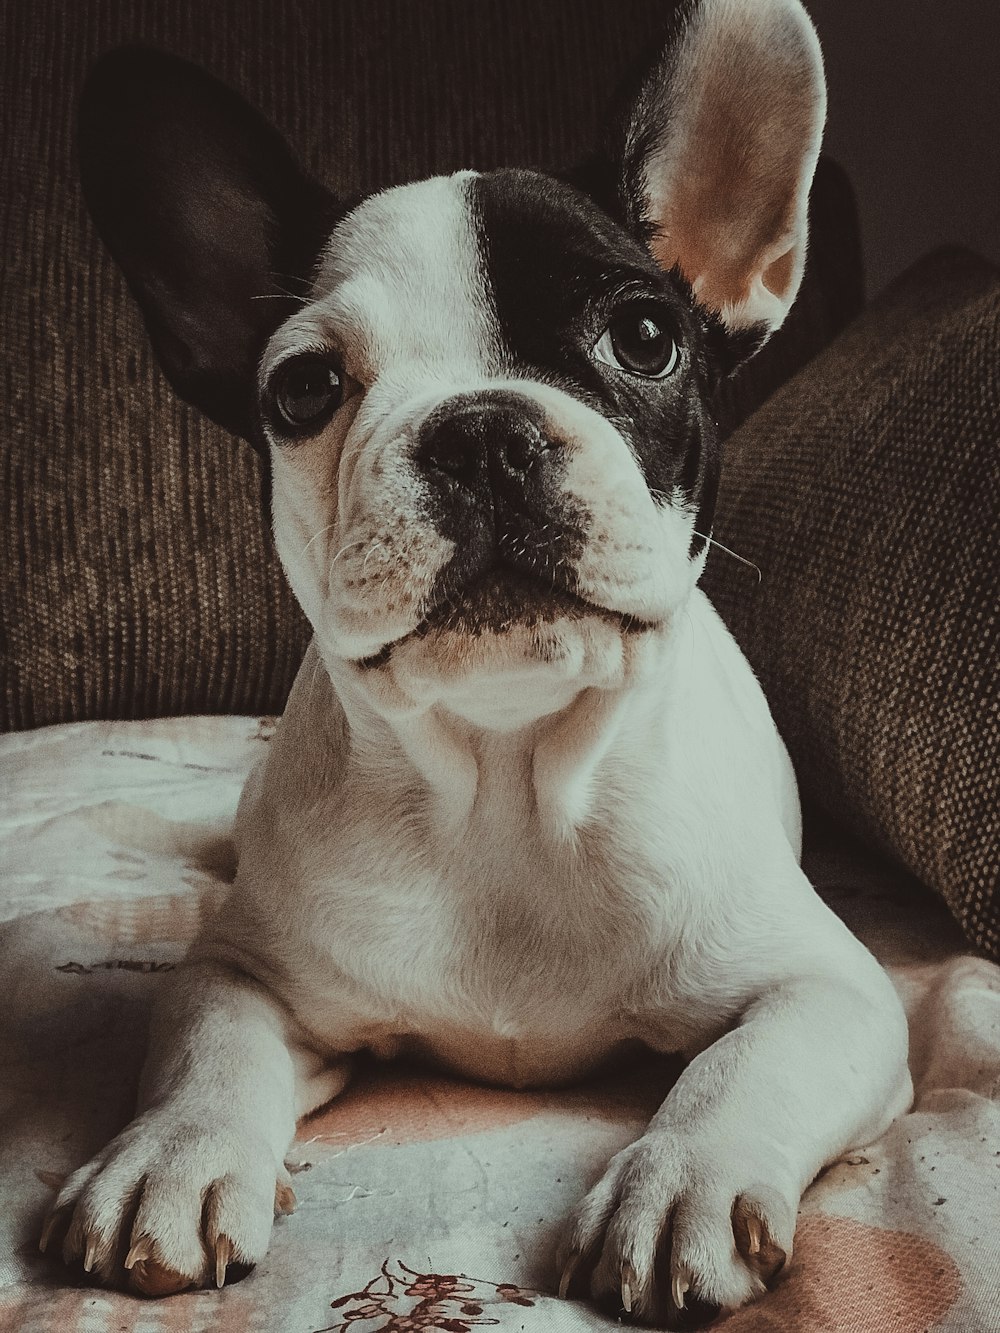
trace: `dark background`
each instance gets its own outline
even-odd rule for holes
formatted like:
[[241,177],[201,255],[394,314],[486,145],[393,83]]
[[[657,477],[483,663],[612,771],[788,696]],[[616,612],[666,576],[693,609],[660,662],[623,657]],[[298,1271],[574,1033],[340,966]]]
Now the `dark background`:
[[826,148],[849,172],[858,197],[870,296],[924,252],[945,243],[960,242],[1000,264],[1000,3],[988,0],[805,0],[823,43],[830,96]]

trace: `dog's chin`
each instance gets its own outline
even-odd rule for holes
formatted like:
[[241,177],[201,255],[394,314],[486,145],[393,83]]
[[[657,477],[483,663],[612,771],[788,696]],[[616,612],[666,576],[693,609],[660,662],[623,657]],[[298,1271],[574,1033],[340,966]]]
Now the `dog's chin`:
[[441,599],[406,636],[387,645],[360,664],[366,667],[382,665],[404,644],[422,640],[432,644],[447,636],[474,640],[485,638],[500,639],[519,630],[533,633],[543,654],[551,645],[550,628],[557,624],[596,616],[623,634],[639,633],[652,627],[630,616],[596,605],[568,589],[511,571],[493,570],[462,587],[453,595]]
[[355,665],[359,676],[376,694],[397,693],[414,701],[439,702],[465,715],[521,714],[539,715],[559,708],[581,689],[596,686],[607,688],[627,683],[643,655],[642,648],[662,627],[587,601],[572,591],[503,570],[487,574],[436,605],[411,631]]

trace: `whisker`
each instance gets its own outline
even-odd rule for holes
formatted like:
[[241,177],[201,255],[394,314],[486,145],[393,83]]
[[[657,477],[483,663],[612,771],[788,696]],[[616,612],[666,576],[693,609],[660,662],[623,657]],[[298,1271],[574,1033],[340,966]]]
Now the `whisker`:
[[756,572],[758,585],[762,582],[762,573],[760,569],[753,561],[741,556],[729,548],[708,535],[694,531],[694,535],[716,547],[736,560],[752,569]]
[[317,649],[316,658],[309,686],[308,697],[311,705],[312,697],[315,688],[319,673],[323,665],[322,659]]
[[376,538],[372,543],[364,558],[362,568],[363,570],[367,568],[368,560],[379,550],[385,550],[384,544]]
[[311,285],[309,281],[295,275],[279,273],[271,273],[270,278],[274,290],[268,293],[252,296],[253,300],[272,299],[290,299],[306,305],[311,299]]
[[311,284],[309,279],[296,274],[289,274],[273,271],[270,276],[275,283],[282,281],[288,284],[295,285],[305,290],[309,290]]
[[308,540],[300,553],[300,559],[304,556],[314,542],[332,530],[334,524],[329,524],[321,529]]
[[308,303],[310,298],[293,293],[279,292],[251,295],[250,300],[291,300],[296,301],[304,305]]
[[364,539],[360,539],[355,541],[348,543],[338,551],[331,562],[331,569],[347,552],[356,547],[364,544]]

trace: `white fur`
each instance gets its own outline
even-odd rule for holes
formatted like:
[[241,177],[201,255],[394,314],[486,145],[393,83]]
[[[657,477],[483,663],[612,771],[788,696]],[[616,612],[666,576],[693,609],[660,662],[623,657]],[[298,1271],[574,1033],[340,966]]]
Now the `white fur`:
[[[311,302],[271,340],[261,374],[298,349],[335,344],[352,385],[344,405],[317,439],[273,452],[275,532],[284,566],[316,633],[263,766],[248,781],[236,827],[240,869],[229,899],[199,940],[159,1007],[137,1120],[64,1186],[55,1206],[70,1218],[65,1257],[84,1255],[111,1281],[131,1241],[184,1280],[205,1282],[224,1236],[245,1262],[262,1257],[294,1119],[344,1087],[354,1051],[411,1052],[459,1073],[520,1087],[572,1080],[639,1043],[685,1055],[690,1063],[643,1137],[618,1157],[570,1221],[562,1261],[592,1267],[594,1294],[615,1293],[646,1319],[662,1308],[652,1264],[665,1218],[673,1214],[672,1279],[708,1300],[735,1307],[764,1288],[753,1253],[734,1244],[734,1209],[750,1214],[789,1255],[799,1194],[827,1160],[882,1133],[910,1098],[904,1014],[882,969],[815,895],[799,867],[798,807],[791,767],[750,667],[695,583],[701,566],[688,558],[693,518],[681,505],[650,496],[631,451],[611,423],[564,391],[514,375],[502,364],[468,214],[466,176],[394,190],[365,203],[334,231]],[[543,409],[548,436],[564,454],[564,489],[592,516],[577,569],[582,594],[607,612],[466,638],[451,629],[414,637],[428,593],[452,549],[426,517],[411,445],[424,417],[450,395],[487,386],[517,391]],[[360,660],[395,642],[388,663],[372,669]],[[128,1201],[141,1193],[139,1219],[127,1235]],[[644,629],[625,629],[617,614],[641,619]]]
[[[411,762],[408,736],[355,694],[340,699],[313,644],[264,764],[248,785],[237,822],[240,869],[235,887],[163,1003],[145,1080],[143,1117],[65,1186],[58,1203],[79,1201],[67,1241],[67,1253],[81,1252],[88,1231],[101,1235],[98,1270],[111,1275],[122,1201],[170,1144],[172,1167],[142,1219],[164,1263],[202,1279],[201,1197],[215,1178],[235,1175],[243,1194],[220,1225],[245,1260],[259,1258],[295,1117],[335,1095],[348,1079],[352,1052],[411,1053],[460,1073],[520,1087],[575,1079],[639,1042],[693,1061],[647,1131],[582,1203],[567,1233],[565,1260],[605,1243],[594,1292],[617,1291],[627,1262],[635,1312],[653,1314],[655,1233],[671,1205],[684,1206],[691,1226],[675,1224],[672,1270],[704,1298],[734,1307],[761,1291],[761,1281],[733,1249],[730,1215],[734,1199],[749,1199],[789,1254],[798,1195],[827,1160],[882,1133],[909,1101],[905,1022],[891,985],[869,954],[819,900],[797,865],[798,824],[792,773],[756,681],[714,611],[696,590],[666,631],[655,635],[641,679],[578,693],[568,706],[517,729],[478,727],[432,703],[425,722],[446,729],[451,749]],[[468,799],[451,827],[439,818],[438,789],[455,763]],[[566,795],[582,780],[587,798]],[[608,1200],[619,1200],[611,1230]]]

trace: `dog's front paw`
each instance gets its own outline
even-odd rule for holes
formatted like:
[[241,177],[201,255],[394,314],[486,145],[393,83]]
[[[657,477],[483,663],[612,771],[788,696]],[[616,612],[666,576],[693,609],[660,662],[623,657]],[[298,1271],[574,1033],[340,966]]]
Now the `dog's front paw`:
[[760,1171],[749,1168],[753,1157],[735,1145],[718,1151],[696,1150],[662,1131],[650,1133],[612,1158],[604,1177],[582,1201],[571,1218],[559,1250],[560,1295],[588,1293],[605,1305],[638,1321],[679,1329],[703,1327],[722,1310],[735,1309],[763,1293],[791,1256],[798,1197],[759,1181]]
[[195,1124],[162,1111],[151,1111],[134,1121],[95,1158],[68,1177],[60,1190],[45,1223],[39,1246],[44,1251],[62,1236],[62,1256],[67,1263],[80,1262],[104,1284],[127,1287],[146,1296],[164,1296],[213,1283],[221,1287],[231,1264],[230,1279],[254,1265],[265,1254],[274,1215],[291,1211],[295,1201],[286,1171],[267,1145],[234,1126]]

